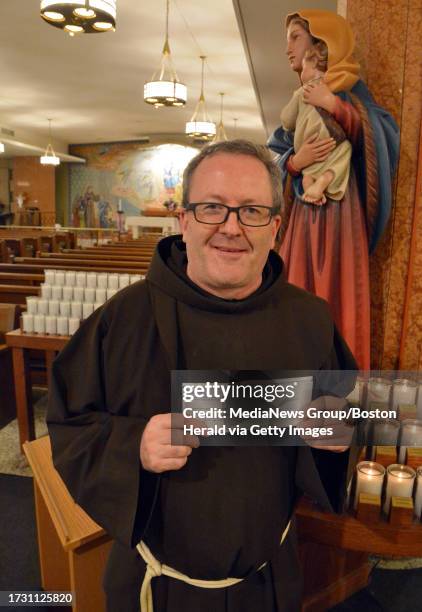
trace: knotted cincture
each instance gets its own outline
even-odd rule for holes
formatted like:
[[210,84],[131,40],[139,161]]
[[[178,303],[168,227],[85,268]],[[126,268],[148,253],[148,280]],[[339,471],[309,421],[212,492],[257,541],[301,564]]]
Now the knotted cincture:
[[[192,578],[162,563],[156,559],[143,540],[137,546],[138,551],[146,565],[146,572],[142,584],[140,594],[140,604],[141,612],[154,612],[151,582],[153,578],[163,575],[178,580],[195,587],[212,589],[229,587],[242,582],[245,578],[227,578],[219,580],[204,580]],[[280,545],[284,542],[290,527],[290,520],[281,536]],[[258,569],[259,572],[268,563],[264,563]]]

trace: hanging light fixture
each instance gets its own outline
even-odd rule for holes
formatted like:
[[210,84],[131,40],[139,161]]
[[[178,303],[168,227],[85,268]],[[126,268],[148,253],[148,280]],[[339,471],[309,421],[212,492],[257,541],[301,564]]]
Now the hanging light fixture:
[[206,58],[205,56],[199,56],[202,62],[201,85],[201,91],[199,99],[192,117],[189,122],[186,123],[185,133],[190,137],[206,141],[214,138],[216,134],[216,124],[210,120],[207,114],[204,93],[204,62]]
[[221,92],[220,93],[221,98],[220,109],[220,119],[217,128],[216,134],[214,139],[213,142],[227,141],[228,140],[225,129],[223,121],[223,99],[225,94]]
[[97,33],[115,30],[116,20],[116,0],[41,0],[40,11],[41,17],[49,24],[64,30],[72,36],[78,33]]
[[153,105],[157,108],[163,106],[184,106],[187,99],[187,89],[185,85],[178,81],[177,74],[173,65],[169,43],[168,29],[169,21],[169,0],[166,1],[166,25],[165,40],[162,52],[161,63],[159,68],[152,76],[150,81],[145,83],[144,88],[144,101],[149,104]]
[[5,147],[3,143],[1,141],[0,144],[0,154],[4,153],[5,151]]
[[45,151],[44,155],[40,157],[40,163],[43,165],[51,165],[56,166],[60,164],[60,159],[55,153],[51,144],[51,119],[48,119],[49,125],[49,143]]

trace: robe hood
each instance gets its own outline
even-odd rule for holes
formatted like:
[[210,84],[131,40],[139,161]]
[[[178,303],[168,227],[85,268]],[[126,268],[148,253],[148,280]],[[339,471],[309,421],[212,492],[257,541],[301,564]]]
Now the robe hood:
[[286,283],[283,277],[283,262],[277,253],[271,249],[263,273],[263,281],[260,287],[248,297],[240,300],[230,300],[221,298],[205,291],[190,280],[186,274],[187,258],[185,245],[179,234],[162,239],[158,244],[153,256],[146,278],[150,284],[172,298],[201,310],[207,310],[217,313],[238,313],[253,310],[262,306],[274,297]]

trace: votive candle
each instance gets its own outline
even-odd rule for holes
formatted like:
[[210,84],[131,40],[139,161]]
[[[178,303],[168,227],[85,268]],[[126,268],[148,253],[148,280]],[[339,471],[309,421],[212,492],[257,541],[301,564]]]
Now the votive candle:
[[75,333],[79,327],[80,325],[80,319],[75,317],[70,317],[68,320],[68,331],[69,335],[71,335]]
[[46,315],[45,320],[45,330],[47,334],[51,334],[53,335],[57,333],[57,317],[53,315]]
[[381,496],[385,473],[385,468],[380,464],[370,461],[364,461],[357,464],[356,488],[355,493],[354,508],[356,511],[359,500],[359,495],[362,493],[366,493]]
[[41,296],[43,299],[47,299],[47,300],[51,298],[52,290],[51,286],[46,284],[41,284]]
[[60,316],[58,317],[57,318],[57,334],[60,335],[68,335],[68,318],[64,316]]
[[57,316],[59,313],[59,301],[57,300],[50,300],[48,304],[48,309],[49,315],[53,315]]
[[27,312],[22,314],[23,331],[27,333],[32,333],[34,330],[34,315],[30,313]]
[[384,505],[384,510],[385,514],[389,513],[392,497],[412,497],[412,494],[416,473],[414,469],[408,466],[400,464],[392,464],[387,469],[387,480],[386,493]]
[[393,384],[392,399],[392,409],[398,411],[399,404],[416,405],[417,384],[413,381],[406,379],[396,379]]
[[401,422],[400,442],[399,459],[398,458],[399,463],[405,463],[407,446],[422,447],[422,421],[415,419],[406,419]]

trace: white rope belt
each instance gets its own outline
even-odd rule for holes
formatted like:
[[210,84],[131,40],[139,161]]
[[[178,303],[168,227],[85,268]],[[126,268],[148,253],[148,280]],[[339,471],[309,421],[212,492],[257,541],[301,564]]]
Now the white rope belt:
[[[228,578],[217,580],[205,580],[192,578],[164,564],[161,564],[154,556],[148,547],[142,540],[137,546],[137,550],[146,564],[146,572],[142,584],[140,594],[140,602],[141,612],[153,612],[153,601],[151,583],[152,579],[162,575],[179,580],[189,585],[207,589],[212,589],[229,587],[242,582],[245,578]],[[290,527],[290,520],[281,536],[280,545],[284,542]],[[262,569],[267,563],[266,562],[259,567],[258,571]]]

